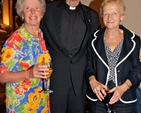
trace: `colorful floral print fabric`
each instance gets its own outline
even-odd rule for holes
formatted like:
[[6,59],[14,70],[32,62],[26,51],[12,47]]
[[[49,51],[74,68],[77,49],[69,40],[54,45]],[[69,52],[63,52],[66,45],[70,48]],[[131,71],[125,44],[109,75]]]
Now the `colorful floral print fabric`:
[[[44,40],[43,41],[41,29],[40,31],[39,29],[39,37],[41,38],[36,38],[29,34],[24,27],[25,26],[22,26],[11,35],[5,43],[2,52],[0,67],[0,73],[4,73],[8,71],[15,72],[26,70],[30,68],[32,66],[40,62],[44,57],[46,61],[47,62],[51,61],[50,55],[47,51]],[[19,82],[13,83],[7,83],[6,86],[6,112],[9,113],[50,113],[50,106],[49,95],[50,94],[41,92],[42,91],[43,81],[42,79],[34,78],[27,80],[23,80]]]

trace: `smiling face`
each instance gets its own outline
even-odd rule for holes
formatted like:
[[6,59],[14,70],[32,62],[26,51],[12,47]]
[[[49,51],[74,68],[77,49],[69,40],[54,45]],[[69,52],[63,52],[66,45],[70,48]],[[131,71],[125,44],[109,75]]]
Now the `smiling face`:
[[124,15],[121,9],[122,9],[120,5],[115,3],[110,3],[106,5],[103,7],[103,12],[102,16],[103,18],[103,22],[107,28],[111,29],[118,28],[120,23],[120,20],[121,22],[124,18]]
[[23,10],[24,24],[32,26],[39,26],[41,18],[42,18],[42,14],[41,5],[39,1],[37,0],[25,0]]
[[66,0],[66,3],[70,6],[77,6],[79,4],[80,0]]

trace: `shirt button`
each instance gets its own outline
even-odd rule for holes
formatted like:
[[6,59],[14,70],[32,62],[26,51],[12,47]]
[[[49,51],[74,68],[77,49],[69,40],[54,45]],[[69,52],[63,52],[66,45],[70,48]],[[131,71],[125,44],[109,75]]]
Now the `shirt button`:
[[121,85],[121,82],[119,80],[118,84]]
[[120,73],[120,70],[116,71],[119,73]]

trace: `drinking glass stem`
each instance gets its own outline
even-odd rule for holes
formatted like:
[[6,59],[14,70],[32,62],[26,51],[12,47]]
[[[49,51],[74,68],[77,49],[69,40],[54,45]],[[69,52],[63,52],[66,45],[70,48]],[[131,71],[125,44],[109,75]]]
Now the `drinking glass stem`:
[[49,88],[50,82],[50,78],[46,79],[44,79],[43,82],[44,82],[43,87],[44,92],[45,91],[49,90],[50,86]]

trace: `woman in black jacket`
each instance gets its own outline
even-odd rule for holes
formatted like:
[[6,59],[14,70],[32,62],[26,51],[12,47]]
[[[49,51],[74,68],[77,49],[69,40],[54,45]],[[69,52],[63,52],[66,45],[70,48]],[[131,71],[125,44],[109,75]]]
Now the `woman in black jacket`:
[[[88,103],[88,108],[90,113],[101,113],[106,112],[106,107],[108,112],[111,110],[117,113],[134,113],[135,111],[136,96],[135,91],[139,84],[141,79],[141,66],[139,60],[140,38],[131,31],[125,28],[124,26],[120,25],[120,23],[124,18],[125,14],[125,6],[122,0],[104,0],[101,5],[101,14],[103,18],[103,21],[106,27],[102,29],[95,32],[88,46],[88,59],[87,68],[86,70],[88,86],[89,86],[87,93]],[[104,100],[109,96],[110,100]]]

